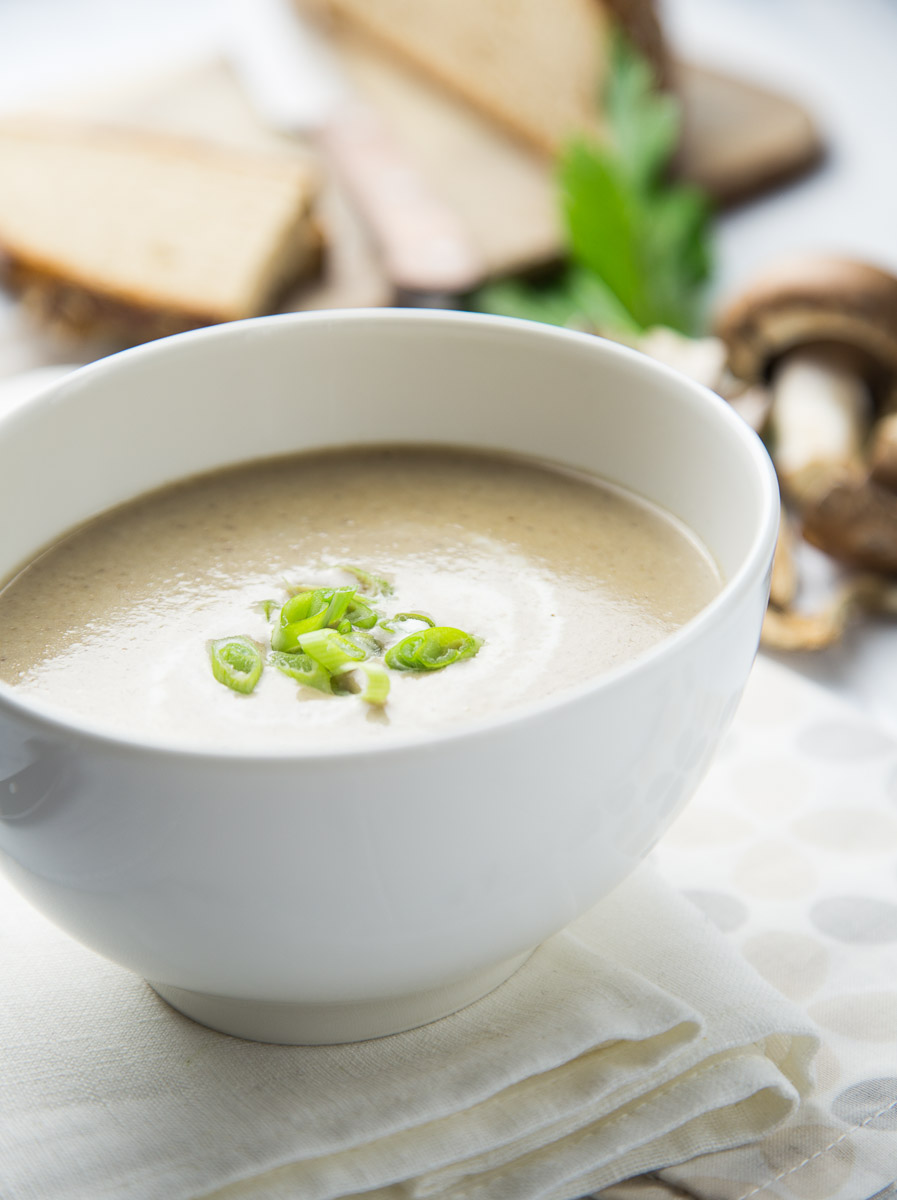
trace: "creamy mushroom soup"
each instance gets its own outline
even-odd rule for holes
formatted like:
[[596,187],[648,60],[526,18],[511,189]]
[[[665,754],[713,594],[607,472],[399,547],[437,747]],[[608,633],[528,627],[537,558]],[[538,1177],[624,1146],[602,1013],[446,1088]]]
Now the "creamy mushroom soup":
[[[250,464],[193,479],[132,501],[75,530],[26,567],[0,591],[0,678],[27,694],[129,735],[197,747],[332,750],[431,732],[505,711],[582,683],[646,650],[695,615],[722,586],[711,556],[681,523],[644,501],[590,476],[519,458],[420,447],[393,447],[316,453]],[[263,669],[249,691],[235,689],[213,664],[215,649],[230,638]],[[323,641],[344,647],[324,669],[305,655]],[[318,673],[318,686],[307,686],[301,672],[285,673],[284,663],[301,660]],[[435,650],[423,660],[402,654],[424,632]],[[372,664],[369,673],[338,665],[348,642],[350,655]],[[316,614],[329,630],[312,640],[302,633]],[[293,641],[277,641],[292,618]]]

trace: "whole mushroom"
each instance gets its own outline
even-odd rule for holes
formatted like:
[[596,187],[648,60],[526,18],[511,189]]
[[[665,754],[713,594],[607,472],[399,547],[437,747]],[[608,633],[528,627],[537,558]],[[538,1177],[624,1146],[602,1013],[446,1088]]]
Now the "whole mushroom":
[[833,257],[814,256],[790,259],[763,273],[720,314],[717,331],[728,346],[730,370],[750,382],[768,381],[773,396],[767,431],[784,498],[798,510],[806,539],[841,561],[875,571],[897,574],[897,415],[891,415],[897,406],[897,278],[869,264]]

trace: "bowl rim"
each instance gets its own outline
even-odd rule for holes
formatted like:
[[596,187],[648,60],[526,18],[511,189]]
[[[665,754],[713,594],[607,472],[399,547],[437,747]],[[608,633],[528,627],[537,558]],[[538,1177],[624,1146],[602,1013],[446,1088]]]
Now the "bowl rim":
[[386,321],[481,327],[582,346],[599,344],[602,352],[630,363],[635,369],[685,388],[712,408],[742,445],[755,470],[764,497],[754,535],[740,565],[714,598],[689,620],[648,649],[591,679],[544,697],[486,716],[453,723],[442,730],[393,735],[381,745],[361,744],[326,749],[279,747],[259,749],[179,743],[161,736],[120,732],[104,722],[91,720],[67,708],[21,695],[14,686],[0,679],[0,720],[5,712],[71,738],[72,734],[103,747],[105,751],[195,762],[226,762],[229,766],[241,764],[257,769],[267,764],[340,761],[406,754],[411,750],[471,740],[554,714],[617,685],[618,681],[647,673],[659,659],[676,655],[737,604],[762,571],[767,571],[777,536],[779,517],[779,490],[774,468],[760,438],[725,400],[705,386],[637,350],[599,336],[522,319],[453,310],[413,308],[354,308],[269,315],[204,327],[125,349],[75,369],[0,414],[0,433],[37,407],[56,404],[60,391],[147,358],[171,352],[171,347],[229,338],[258,327]]

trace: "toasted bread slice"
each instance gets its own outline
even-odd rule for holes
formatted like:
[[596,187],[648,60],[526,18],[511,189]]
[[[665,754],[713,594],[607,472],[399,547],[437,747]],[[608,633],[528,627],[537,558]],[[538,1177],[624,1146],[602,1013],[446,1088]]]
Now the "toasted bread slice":
[[8,281],[40,315],[71,331],[135,342],[188,328],[269,312],[281,291],[316,265],[322,240],[312,212],[317,184],[308,166],[287,156],[250,154],[160,135],[45,121],[36,119],[0,122],[0,250],[6,262]]
[[534,146],[554,154],[573,131],[601,132],[599,96],[606,73],[612,25],[618,24],[654,66],[659,82],[666,82],[668,70],[664,43],[652,0],[297,0],[301,12],[366,34]]

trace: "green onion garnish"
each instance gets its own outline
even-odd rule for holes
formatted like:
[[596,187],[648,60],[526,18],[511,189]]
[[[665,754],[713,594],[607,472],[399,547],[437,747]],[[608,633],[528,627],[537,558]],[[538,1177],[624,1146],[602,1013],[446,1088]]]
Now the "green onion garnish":
[[280,626],[272,636],[272,647],[279,652],[293,652],[299,648],[301,637],[306,633],[328,627],[341,625],[355,597],[355,587],[342,588],[321,588],[298,593],[283,605],[280,616]]
[[360,648],[364,650],[367,656],[380,657],[383,652],[383,645],[374,637],[368,633],[360,630],[353,630],[347,635],[347,639]]
[[333,589],[325,615],[325,626],[334,627],[342,621],[355,598],[356,590],[353,586]]
[[263,668],[263,659],[258,647],[248,638],[239,636],[226,638],[210,642],[208,646],[213,674],[217,681],[239,693],[248,694],[253,691],[261,675]]
[[345,614],[346,619],[355,627],[363,629],[373,628],[378,622],[379,614],[355,593],[353,599]]
[[324,589],[310,589],[295,593],[281,608],[281,625],[285,626],[298,622],[326,611],[329,599]]
[[334,625],[341,621],[355,596],[355,587],[344,588],[319,588],[295,594],[281,609],[281,625],[286,626],[306,622],[319,621],[317,628]]
[[435,626],[435,621],[425,614],[420,612],[401,612],[387,619],[381,619],[380,623],[380,627],[391,633],[396,633],[394,626],[397,622],[417,621],[431,628]]
[[[359,585],[342,587],[288,586],[289,599],[277,610],[278,601],[260,600],[253,607],[274,623],[267,662],[300,684],[327,693],[345,694],[350,680],[356,690],[355,672],[360,670],[364,683],[359,694],[368,705],[384,706],[391,686],[386,666],[399,671],[434,671],[476,655],[484,640],[451,627],[437,626],[429,615],[418,611],[404,611],[387,618],[372,605],[373,596],[392,594],[393,588],[386,580],[353,565],[341,564],[339,568],[355,576]],[[247,694],[253,691],[265,666],[260,646],[248,637],[236,636],[208,643],[214,678],[235,691]],[[385,640],[370,632],[378,625],[387,634],[396,635],[398,625],[412,621],[424,626],[395,643],[383,658]]]
[[356,577],[364,588],[373,596],[382,595],[391,595],[393,591],[392,585],[386,580],[381,577],[376,576],[357,566],[346,564],[338,564],[338,568]]
[[303,652],[283,653],[274,651],[269,656],[268,661],[283,673],[301,684],[326,693],[332,693],[331,675],[316,661]]
[[367,703],[378,706],[383,706],[387,699],[390,688],[389,674],[381,664],[373,662],[346,665],[334,674],[341,675],[358,672],[364,674],[365,682],[360,692],[360,698]]
[[385,656],[386,665],[396,670],[437,670],[476,655],[484,639],[469,635],[455,628],[434,626],[421,631],[410,634],[391,648]]
[[300,636],[319,628],[321,624],[316,617],[277,628],[272,634],[271,642],[273,650],[290,653],[297,651],[300,647]]
[[281,609],[279,626],[272,635],[272,648],[280,652],[293,652],[299,649],[299,639],[302,634],[324,627],[330,597],[325,596],[322,589],[316,589],[295,594]]
[[301,651],[317,662],[327,671],[332,674],[349,664],[363,661],[367,656],[367,651],[345,636],[332,629],[322,629],[304,634],[301,639]]

